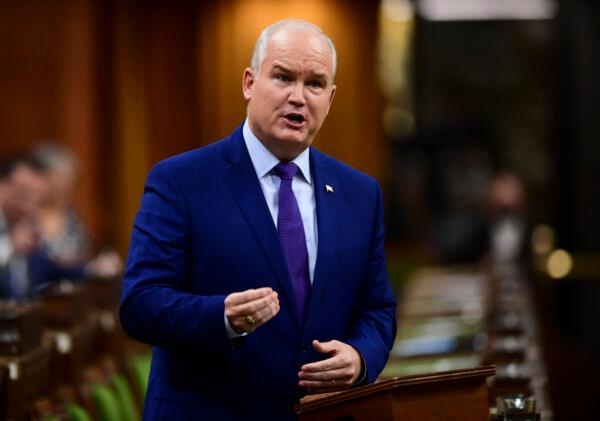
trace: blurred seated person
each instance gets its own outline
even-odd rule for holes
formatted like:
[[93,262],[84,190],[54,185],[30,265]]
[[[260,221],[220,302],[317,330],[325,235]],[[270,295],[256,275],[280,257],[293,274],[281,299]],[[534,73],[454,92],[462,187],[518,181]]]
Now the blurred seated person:
[[109,277],[116,276],[122,269],[122,261],[116,252],[105,250],[92,259],[93,245],[87,230],[78,215],[73,204],[74,193],[80,173],[80,166],[77,157],[69,150],[63,146],[51,143],[45,143],[36,148],[34,155],[35,161],[40,164],[42,172],[48,184],[48,191],[39,211],[38,222],[40,247],[51,260],[57,265],[64,268],[75,268],[85,264],[86,275],[94,277]]
[[62,279],[80,280],[89,277],[106,277],[115,275],[121,271],[121,261],[114,253],[99,256],[94,259],[69,262],[54,260],[41,241],[41,217],[44,204],[48,202],[50,185],[42,164],[38,160],[25,156],[10,159],[0,165],[1,184],[0,206],[2,218],[0,229],[2,246],[0,252],[0,298],[9,299],[26,299],[37,295],[53,283]]
[[[24,157],[15,157],[0,163],[0,298],[17,298],[26,296],[33,285],[30,269],[37,247],[37,237],[35,225],[35,211],[39,206],[44,189],[43,182],[34,163]],[[28,185],[26,189],[19,188],[24,184]]]
[[34,152],[35,160],[41,164],[42,172],[45,176],[48,186],[47,194],[40,208],[38,217],[39,239],[39,245],[49,258],[59,265],[68,267],[84,263],[91,257],[91,240],[85,227],[75,210],[72,202],[77,180],[79,176],[79,163],[76,157],[68,150],[57,145],[48,143],[38,147]]
[[526,256],[529,225],[527,219],[525,190],[520,176],[508,171],[503,171],[494,176],[490,181],[487,193],[487,208],[490,227],[490,248],[491,256],[496,263],[517,263]]

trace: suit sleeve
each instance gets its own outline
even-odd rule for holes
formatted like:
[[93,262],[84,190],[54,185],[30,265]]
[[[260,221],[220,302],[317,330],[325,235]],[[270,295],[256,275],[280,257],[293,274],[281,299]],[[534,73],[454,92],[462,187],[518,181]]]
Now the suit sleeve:
[[396,335],[396,303],[390,285],[387,273],[384,245],[383,206],[381,189],[376,182],[376,209],[372,232],[372,236],[369,255],[367,275],[358,296],[360,297],[355,308],[352,328],[346,342],[354,347],[361,355],[365,363],[366,373],[366,381],[370,383],[374,382],[386,364]]
[[124,281],[123,294],[120,310],[120,317],[123,328],[133,338],[156,346],[184,348],[201,346],[205,349],[218,349],[228,344],[224,321],[224,296],[207,296],[192,294],[186,290],[190,275],[189,268],[191,241],[189,215],[180,186],[165,164],[161,163],[152,169],[147,180],[140,208],[134,222]]

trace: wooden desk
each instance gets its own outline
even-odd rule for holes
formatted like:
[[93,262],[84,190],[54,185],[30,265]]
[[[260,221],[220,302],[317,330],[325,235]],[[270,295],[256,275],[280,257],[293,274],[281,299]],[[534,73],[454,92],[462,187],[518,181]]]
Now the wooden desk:
[[36,348],[40,345],[41,341],[43,322],[41,311],[41,305],[35,302],[21,303],[0,302],[0,356],[14,356],[26,353]]
[[451,371],[433,374],[396,378],[338,393],[308,397],[295,407],[301,421],[324,421],[417,420],[422,421],[459,419],[463,421],[476,421],[489,420],[489,410],[486,378],[495,374],[495,366],[487,366],[473,369]]
[[39,347],[22,355],[11,357],[0,357],[0,369],[8,374],[5,376],[2,395],[5,405],[0,413],[6,421],[19,421],[28,419],[28,403],[48,393],[52,385],[52,359],[54,355],[54,348],[52,343],[43,343]]

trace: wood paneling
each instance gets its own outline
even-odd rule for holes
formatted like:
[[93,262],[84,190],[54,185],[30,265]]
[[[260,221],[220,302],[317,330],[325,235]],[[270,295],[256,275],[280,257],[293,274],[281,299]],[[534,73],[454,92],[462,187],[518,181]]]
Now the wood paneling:
[[76,196],[76,202],[92,232],[100,233],[104,228],[97,200],[99,195],[101,179],[99,169],[100,161],[95,147],[97,143],[96,75],[94,58],[96,29],[94,19],[95,8],[90,0],[63,0],[52,2],[34,0],[26,2],[1,2],[0,11],[0,90],[2,94],[0,108],[0,155],[21,151],[44,139],[50,139],[68,146],[79,156],[83,163],[79,187]]

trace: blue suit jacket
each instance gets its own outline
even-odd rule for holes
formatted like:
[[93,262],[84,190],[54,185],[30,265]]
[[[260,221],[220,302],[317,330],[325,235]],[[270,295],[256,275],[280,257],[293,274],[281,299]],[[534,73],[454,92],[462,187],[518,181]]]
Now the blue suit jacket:
[[[162,161],[153,168],[148,177],[140,209],[135,220],[126,270],[120,316],[123,327],[130,336],[154,346],[151,372],[144,416],[146,420],[163,419],[295,419],[292,407],[305,392],[298,387],[298,371],[303,364],[325,358],[312,349],[311,340],[339,340],[356,347],[366,362],[368,383],[374,381],[386,363],[395,335],[395,301],[388,282],[384,249],[382,194],[375,180],[311,148],[311,169],[315,185],[318,228],[318,251],[313,284],[303,324],[297,318],[296,303],[284,256],[274,224],[248,153],[239,127],[231,136],[211,145]],[[244,337],[229,341],[224,324],[224,299],[229,293],[269,286],[279,293],[281,310],[271,321]],[[333,187],[334,192],[326,192],[325,184]]]

